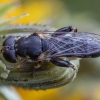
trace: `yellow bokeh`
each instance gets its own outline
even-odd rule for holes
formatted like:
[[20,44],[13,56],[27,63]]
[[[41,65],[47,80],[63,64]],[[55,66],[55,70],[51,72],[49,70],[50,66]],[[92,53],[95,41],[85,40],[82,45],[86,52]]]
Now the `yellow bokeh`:
[[28,4],[24,5],[19,4],[17,8],[12,12],[6,15],[6,19],[10,18],[14,16],[17,16],[22,14],[26,14],[26,13],[30,15],[27,17],[25,17],[21,19],[19,19],[13,22],[15,25],[15,23],[19,24],[20,23],[27,24],[27,23],[31,24],[35,23],[44,24],[42,23],[46,20],[49,20],[53,18],[54,18],[54,15],[55,17],[62,8],[63,10],[63,4],[61,2],[57,1],[53,1],[47,0],[48,1],[44,0],[33,0],[33,2],[29,2]]
[[12,0],[0,0],[0,4],[5,3],[12,2]]
[[23,98],[23,100],[34,100],[32,99],[37,100],[44,100],[45,97],[45,100],[56,100],[54,99],[58,94],[57,95],[58,91],[57,93],[58,89],[42,90],[27,90],[25,89],[17,88],[17,90]]

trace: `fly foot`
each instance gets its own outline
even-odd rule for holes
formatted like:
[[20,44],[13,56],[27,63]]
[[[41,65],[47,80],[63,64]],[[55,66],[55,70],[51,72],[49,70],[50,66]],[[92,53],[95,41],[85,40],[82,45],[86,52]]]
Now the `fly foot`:
[[76,70],[74,65],[70,64],[69,67],[70,67],[74,70]]

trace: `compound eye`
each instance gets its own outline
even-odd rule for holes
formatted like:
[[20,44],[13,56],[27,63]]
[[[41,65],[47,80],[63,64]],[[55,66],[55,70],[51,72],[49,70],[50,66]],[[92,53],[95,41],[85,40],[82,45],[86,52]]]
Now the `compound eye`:
[[14,50],[8,50],[4,52],[3,51],[3,56],[5,59],[6,60],[9,62],[14,63],[15,63],[17,62],[17,58],[15,53]]
[[10,37],[8,38],[4,41],[3,46],[9,46],[14,44],[15,42],[15,41],[14,37]]
[[14,37],[10,37],[8,38],[3,42],[3,46],[9,46],[15,43],[15,41]]
[[[14,48],[15,41],[14,37],[10,37],[8,38],[4,41],[3,46],[5,47],[5,51],[3,52],[3,56],[5,59],[6,60],[9,62],[14,63],[18,62],[17,61],[17,59]],[[8,47],[9,47],[9,48],[8,49]]]

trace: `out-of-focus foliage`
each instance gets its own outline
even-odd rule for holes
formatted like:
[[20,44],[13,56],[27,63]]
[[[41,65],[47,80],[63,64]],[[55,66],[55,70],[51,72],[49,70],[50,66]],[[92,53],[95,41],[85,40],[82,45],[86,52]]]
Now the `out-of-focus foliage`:
[[15,9],[17,5],[12,2],[11,3],[7,2],[9,3],[4,3],[2,4],[1,2],[0,7],[0,24],[3,20],[4,22],[4,19],[7,13],[8,13]]
[[[55,17],[58,16],[54,14],[56,13],[57,15],[58,12],[58,15],[60,10],[61,12],[61,8],[62,10],[64,6],[63,3],[62,4],[59,0],[57,1],[54,0],[53,2],[49,0],[33,0],[33,2],[32,2],[25,0],[27,1],[26,4],[24,2],[24,6],[21,2],[19,3],[20,5],[15,11],[8,14],[7,17],[7,18],[11,18],[12,16],[13,14],[13,16],[20,15],[23,13],[27,13],[31,15],[30,16],[26,18],[15,21],[12,23],[17,23],[17,24],[21,22],[22,23],[26,24],[28,23],[32,24],[35,23],[39,24],[48,23],[52,22],[52,18],[55,18],[51,15],[55,15]],[[55,5],[59,5],[60,6],[57,6]],[[55,10],[55,6],[56,6],[56,8]]]
[[74,14],[83,13],[88,13],[89,16],[90,14],[90,18],[94,18],[96,21],[100,22],[100,9],[99,11],[100,8],[100,4],[99,6],[100,2],[99,0],[91,0],[93,1],[89,0],[88,1],[86,0],[74,0],[76,1],[68,0],[63,0],[66,5],[66,7],[70,12],[70,13]]
[[[99,11],[100,5],[99,7],[100,1],[100,0],[76,0],[75,1],[69,0],[14,0],[20,4],[20,6],[12,12],[8,13],[4,19],[7,19],[13,17],[11,16],[16,16],[25,13],[29,13],[30,15],[29,17],[17,20],[18,21],[11,22],[14,24],[25,23],[23,24],[28,23],[33,24],[31,23],[44,24],[48,24],[58,28],[61,27],[71,25],[76,27],[81,31],[94,32],[99,34],[100,32],[100,15]],[[71,83],[68,85],[61,88],[50,90],[38,91],[32,90],[28,90],[17,88],[16,87],[17,90],[23,98],[23,100],[41,100],[39,99],[44,100],[44,99],[51,100],[56,100],[54,99],[61,100],[100,100],[100,58],[96,58],[94,59],[84,59],[81,61],[81,65],[77,77],[74,81],[75,82]],[[8,2],[8,0],[0,0],[0,3],[4,2]],[[9,0],[9,2],[12,2],[12,0]]]

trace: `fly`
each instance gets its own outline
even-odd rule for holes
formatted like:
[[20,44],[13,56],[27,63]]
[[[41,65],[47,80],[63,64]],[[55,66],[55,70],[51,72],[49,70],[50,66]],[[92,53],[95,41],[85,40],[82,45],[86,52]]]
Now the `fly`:
[[[30,35],[26,37],[25,36],[21,37],[12,37],[12,36],[7,38],[3,43],[2,47],[1,52],[3,55],[3,56],[8,62],[13,63],[19,62],[18,70],[22,66],[27,62],[30,60],[36,62],[36,64],[35,68],[39,68],[41,65],[43,61],[49,61],[55,65],[62,67],[70,67],[74,69],[75,71],[74,65],[72,64],[68,61],[62,59],[61,57],[71,57],[88,58],[92,57],[91,58],[100,56],[100,36],[96,34],[89,33],[83,32],[77,32],[77,28],[70,26],[68,27],[64,27],[59,29],[54,32],[45,32],[37,31]],[[25,58],[23,61],[19,59],[24,58]]]

